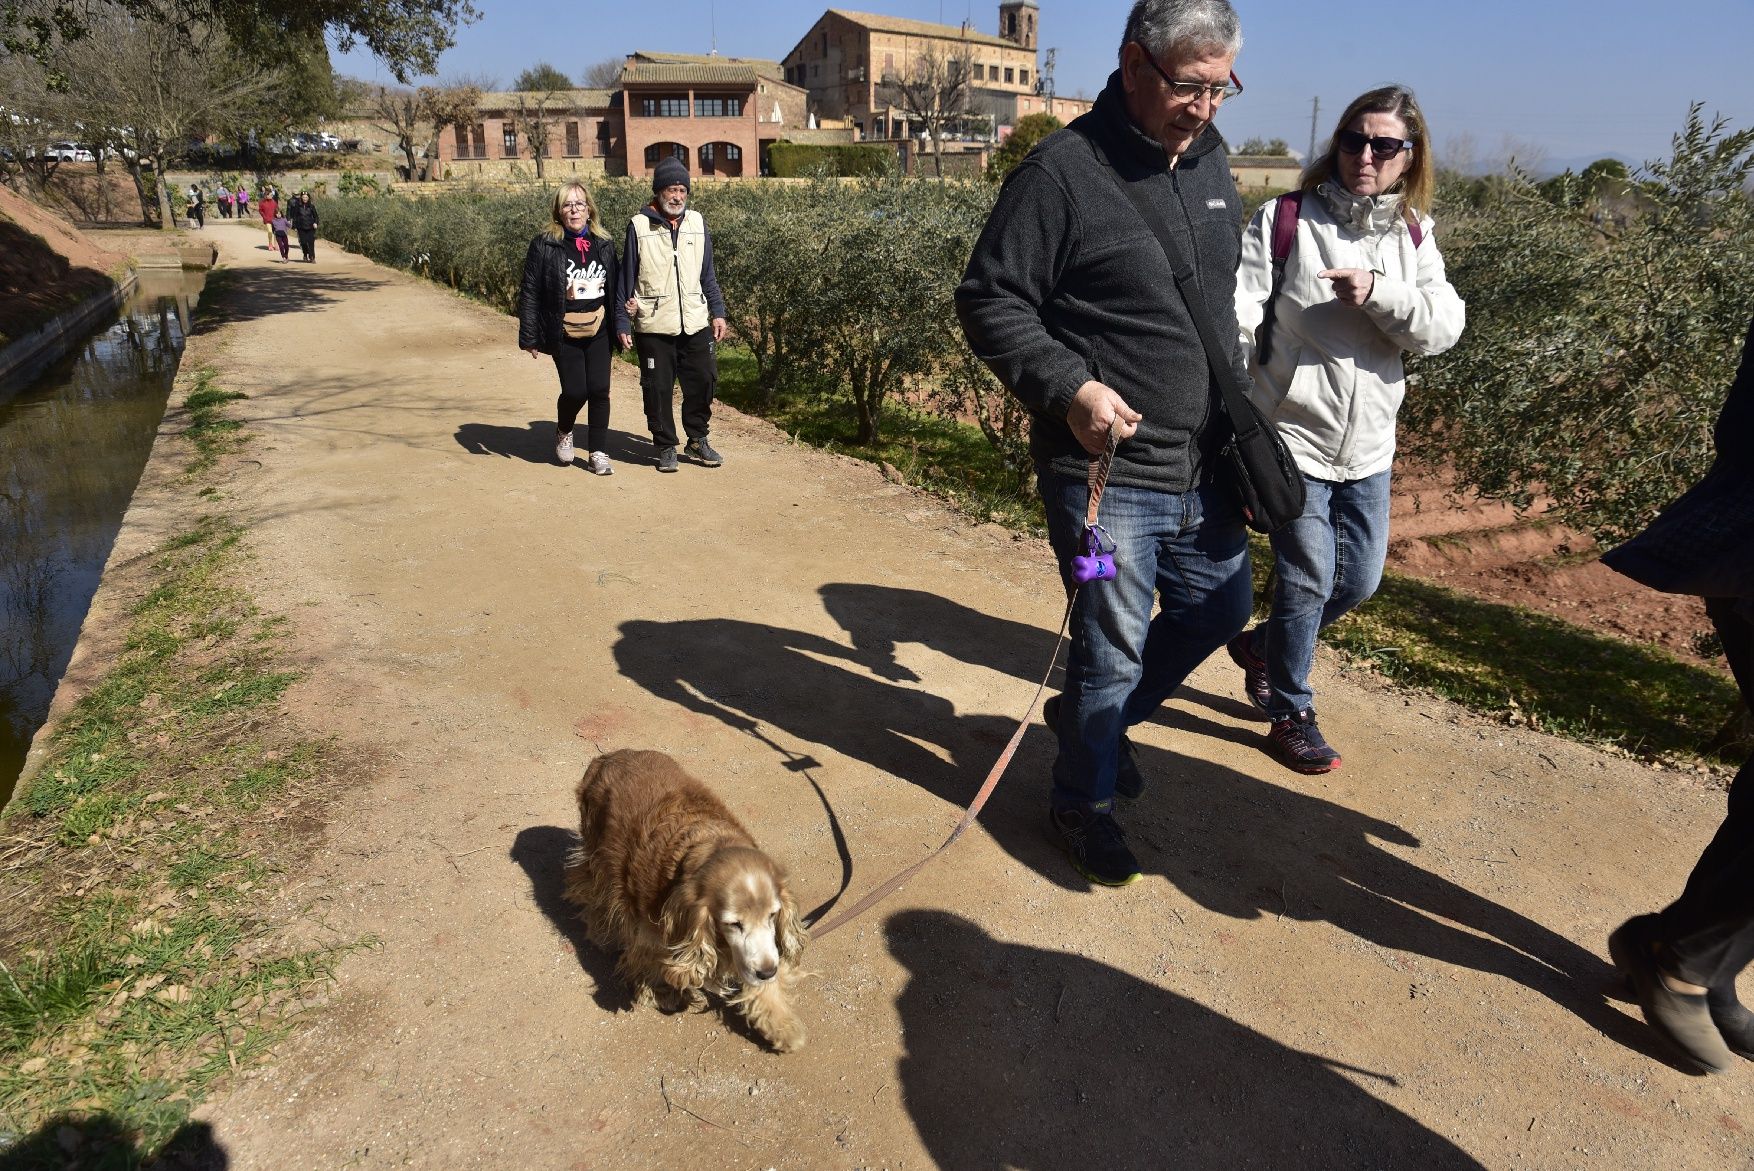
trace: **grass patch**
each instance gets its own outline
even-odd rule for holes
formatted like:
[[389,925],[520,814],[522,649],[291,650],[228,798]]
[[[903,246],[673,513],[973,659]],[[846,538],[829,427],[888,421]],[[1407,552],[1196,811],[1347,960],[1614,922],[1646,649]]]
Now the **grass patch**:
[[800,442],[872,462],[891,464],[912,485],[932,492],[972,519],[1036,533],[1045,531],[1045,517],[1033,484],[1020,492],[1013,472],[1006,467],[978,427],[897,403],[885,404],[880,443],[873,445],[855,444],[856,422],[850,400],[841,396],[780,397],[771,407],[761,403],[753,357],[742,346],[726,345],[718,349],[718,396],[744,412],[768,419]]
[[1737,691],[1728,677],[1682,661],[1661,650],[1605,637],[1535,611],[1477,599],[1450,589],[1390,573],[1372,601],[1327,630],[1323,640],[1397,681],[1435,693],[1468,707],[1540,729],[1654,758],[1694,756],[1736,708]]
[[212,385],[215,373],[211,367],[203,367],[195,372],[195,385],[183,403],[190,420],[183,436],[195,447],[195,453],[184,470],[191,475],[198,475],[210,470],[221,455],[237,450],[242,442],[242,423],[225,415],[222,408],[228,403],[248,398],[244,393],[225,390]]
[[[284,620],[261,612],[245,588],[250,557],[241,528],[226,516],[209,515],[162,543],[139,574],[139,592],[112,668],[52,731],[46,760],[0,819],[0,1159],[7,1166],[62,1166],[77,1147],[79,1165],[125,1167],[149,1161],[189,1133],[188,1114],[217,1080],[261,1058],[327,986],[344,947],[288,948],[274,934],[264,909],[306,842],[286,826],[303,822],[338,768],[327,745],[294,737],[279,714],[280,700],[297,675],[277,665]],[[187,397],[194,474],[209,470],[242,436],[222,408],[239,397],[212,386],[212,370],[200,370]]]

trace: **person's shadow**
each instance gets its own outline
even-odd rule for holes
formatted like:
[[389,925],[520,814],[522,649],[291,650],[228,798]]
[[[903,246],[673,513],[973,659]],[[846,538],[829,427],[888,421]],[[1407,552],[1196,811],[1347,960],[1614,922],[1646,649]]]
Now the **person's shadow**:
[[[1642,1029],[1602,1000],[1613,970],[1594,955],[1537,922],[1410,862],[1378,843],[1417,848],[1419,840],[1399,826],[1331,801],[1202,759],[1142,745],[1138,755],[1147,793],[1119,815],[1142,864],[1205,909],[1243,920],[1271,915],[1330,923],[1380,946],[1508,978],[1555,1001],[1624,1044],[1662,1060]],[[656,696],[759,737],[792,763],[798,751],[779,745],[769,730],[824,748],[921,787],[959,809],[969,801],[1015,725],[1013,716],[961,711],[929,691],[893,656],[897,637],[919,638],[950,658],[1016,675],[1050,640],[1039,628],[979,614],[944,600],[878,586],[832,586],[823,590],[837,618],[853,632],[853,646],[806,632],[732,619],[624,623],[613,649],[621,674]],[[1066,889],[1088,889],[1042,829],[1054,743],[1044,725],[1030,731],[980,821],[1008,854]],[[1252,743],[1244,732],[1180,710],[1170,717],[1172,726]],[[870,874],[854,893],[886,876]],[[835,791],[831,773],[823,779],[830,799]],[[956,816],[946,809],[946,832]]]
[[[554,418],[530,420],[525,427],[486,423],[462,423],[453,434],[457,444],[470,454],[517,459],[532,463],[554,463],[555,457],[556,431]],[[614,463],[651,464],[655,453],[649,439],[626,432],[610,429],[605,451]],[[579,460],[585,453],[582,445],[583,417],[574,434],[580,437]]]
[[899,1066],[902,1100],[937,1166],[963,1169],[1338,1167],[1474,1168],[1482,1165],[1463,1150],[1336,1072],[1345,1068],[1364,1081],[1396,1084],[1389,1073],[1357,1069],[1285,1046],[1183,997],[1091,959],[995,939],[959,915],[909,910],[885,922],[889,950],[910,973],[898,1002],[905,1051]]
[[0,1171],[61,1171],[68,1168],[146,1168],[150,1171],[224,1171],[232,1163],[226,1150],[216,1139],[211,1124],[204,1122],[186,1121],[160,1148],[149,1162],[129,1125],[113,1114],[101,1114],[52,1117],[33,1132],[0,1151]]

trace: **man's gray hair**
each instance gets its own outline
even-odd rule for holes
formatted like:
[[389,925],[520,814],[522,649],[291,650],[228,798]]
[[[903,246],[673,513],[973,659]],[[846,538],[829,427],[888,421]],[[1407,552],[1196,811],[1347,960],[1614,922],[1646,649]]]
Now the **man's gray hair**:
[[1138,42],[1155,59],[1190,52],[1200,55],[1214,50],[1233,56],[1241,50],[1243,40],[1239,19],[1229,0],[1137,0],[1128,16],[1121,51],[1128,42]]

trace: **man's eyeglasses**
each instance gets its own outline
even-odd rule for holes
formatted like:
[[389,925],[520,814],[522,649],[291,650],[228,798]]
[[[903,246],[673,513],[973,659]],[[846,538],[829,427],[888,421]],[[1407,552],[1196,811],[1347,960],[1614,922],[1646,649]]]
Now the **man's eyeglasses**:
[[1413,149],[1415,141],[1383,136],[1369,137],[1356,131],[1342,130],[1336,134],[1336,142],[1339,150],[1348,155],[1358,155],[1368,146],[1374,161],[1379,163],[1391,160],[1403,151]]
[[577,201],[568,201],[561,204],[562,210],[588,210],[589,204]]
[[1145,58],[1162,80],[1173,99],[1179,103],[1192,103],[1206,96],[1216,105],[1241,93],[1243,89],[1239,79],[1232,73],[1228,84],[1211,85],[1195,81],[1179,81],[1170,77],[1156,61],[1142,43],[1140,48]]

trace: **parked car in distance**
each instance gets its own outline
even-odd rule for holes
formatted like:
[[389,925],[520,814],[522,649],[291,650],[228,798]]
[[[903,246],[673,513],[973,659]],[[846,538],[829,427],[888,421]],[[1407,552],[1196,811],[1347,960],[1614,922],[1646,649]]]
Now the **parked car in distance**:
[[94,156],[90,149],[83,145],[65,142],[58,142],[49,144],[44,156],[53,161],[68,162],[94,162]]

